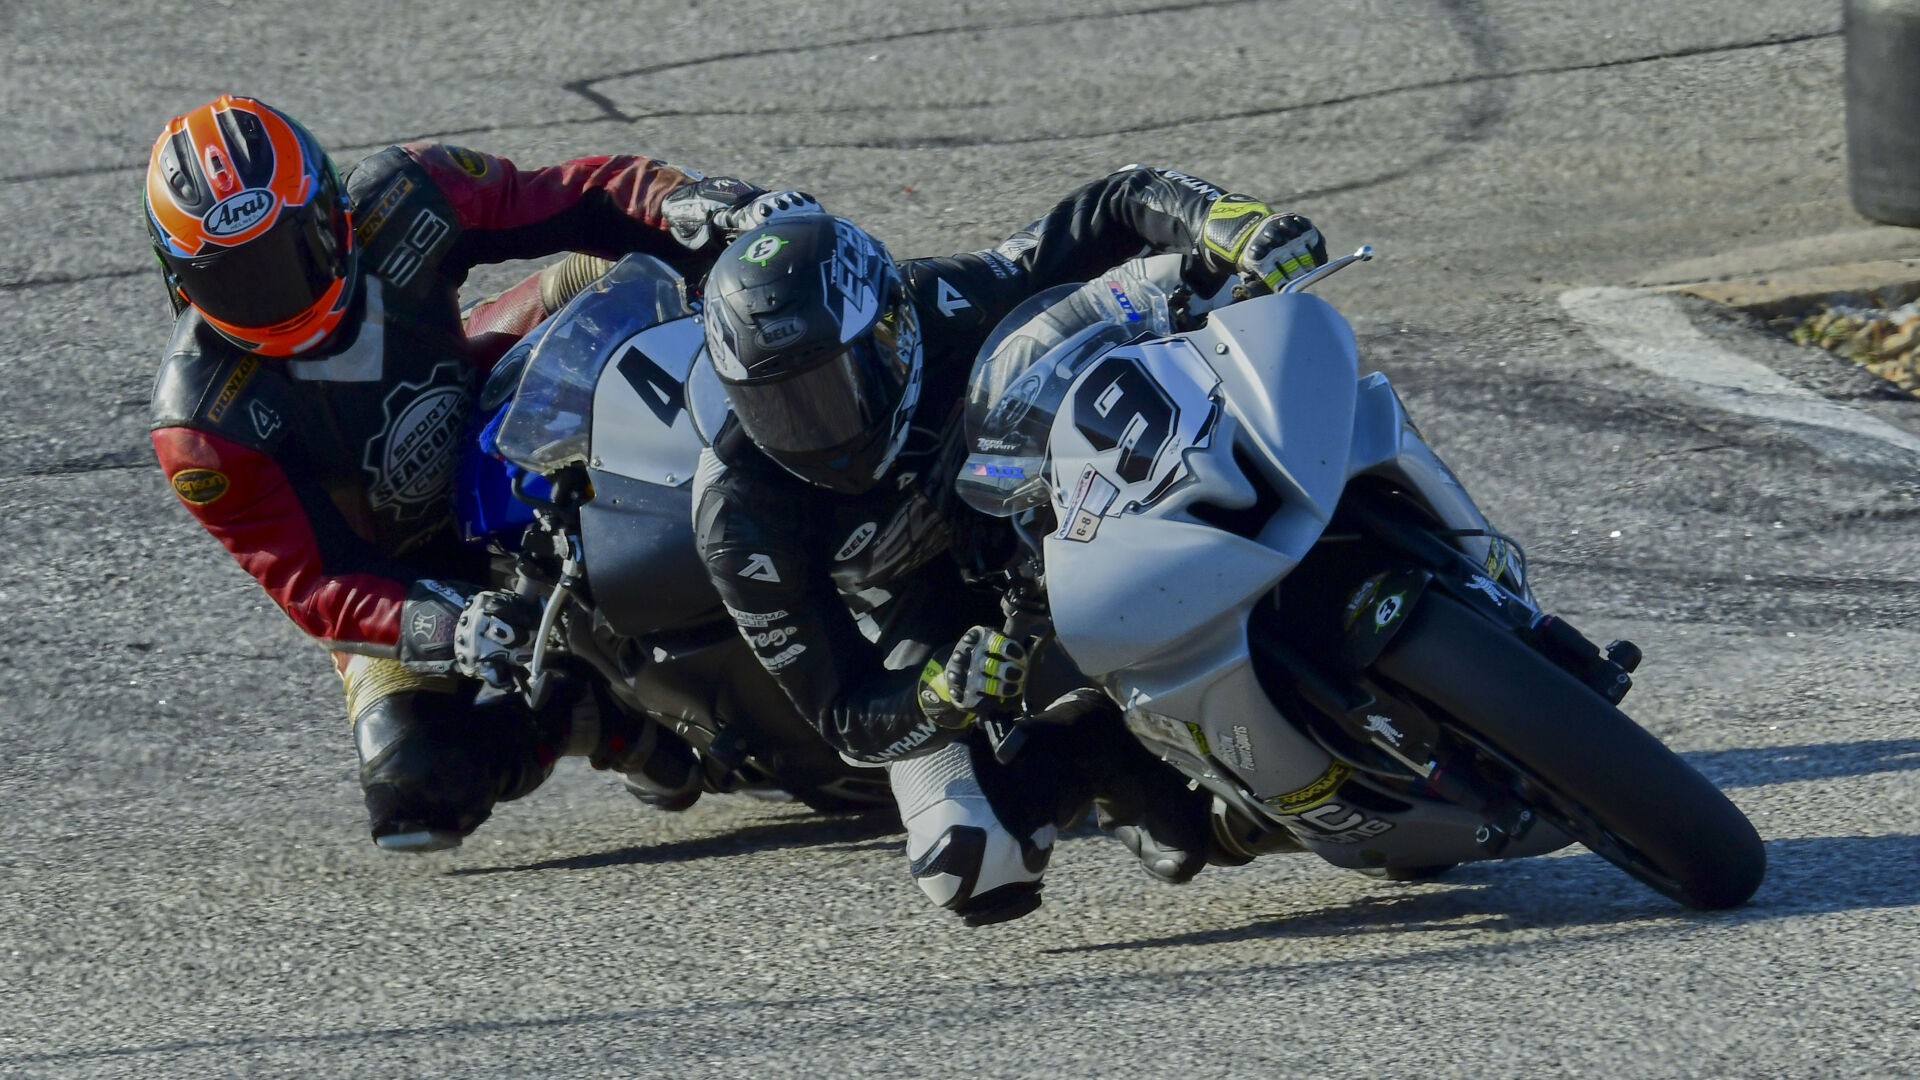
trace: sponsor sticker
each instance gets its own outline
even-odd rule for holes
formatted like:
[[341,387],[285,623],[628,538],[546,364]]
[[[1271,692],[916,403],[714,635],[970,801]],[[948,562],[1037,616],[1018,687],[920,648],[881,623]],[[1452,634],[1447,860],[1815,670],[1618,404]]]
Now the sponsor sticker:
[[249,353],[239,361],[222,386],[211,405],[207,408],[206,416],[209,421],[218,422],[224,420],[242,390],[258,368],[259,360]]
[[1505,594],[1494,581],[1487,577],[1477,576],[1468,582],[1467,588],[1483,593],[1496,604],[1504,604]]
[[453,641],[452,621],[443,613],[430,608],[418,607],[409,615],[409,636],[415,642],[421,644],[439,644]]
[[763,234],[751,243],[744,253],[739,257],[741,261],[746,261],[765,267],[788,242],[782,238],[772,234]]
[[756,649],[765,648],[778,648],[786,644],[788,640],[797,635],[797,628],[792,626],[784,626],[751,635],[750,642]]
[[756,329],[756,337],[762,346],[768,348],[778,348],[798,339],[805,333],[806,322],[801,318],[794,315],[761,322]]
[[1401,746],[1404,738],[1403,733],[1398,730],[1391,718],[1375,714],[1369,714],[1366,719],[1365,730],[1384,739],[1397,749]]
[[1332,762],[1324,773],[1308,785],[1294,791],[1266,798],[1262,801],[1268,806],[1285,815],[1299,814],[1330,798],[1351,773],[1351,767],[1337,760]]
[[214,238],[229,238],[245,232],[267,218],[278,204],[278,196],[269,190],[256,188],[244,190],[228,197],[215,204],[202,219],[205,232]]
[[857,527],[847,538],[834,555],[834,561],[838,562],[851,559],[865,549],[878,531],[877,522],[869,521]]
[[770,672],[777,672],[783,669],[807,651],[803,644],[795,643],[771,657],[766,658],[763,662],[765,668]]
[[[823,267],[823,284],[829,297],[828,306],[834,308],[833,299],[838,299],[838,317],[843,343],[872,324],[879,308],[880,298],[873,278],[880,253],[871,238],[850,223],[835,219],[836,245],[834,255]],[[903,396],[903,403],[919,389],[916,383]],[[903,339],[898,346],[902,353],[910,352],[907,342]],[[904,416],[911,412],[910,407],[904,403],[899,413]],[[914,374],[917,379],[919,368],[916,364]]]
[[1374,610],[1374,624],[1376,633],[1384,631],[1403,615],[1406,607],[1405,592],[1400,592],[1387,595],[1379,601]]
[[1294,816],[1292,820],[1309,827],[1308,831],[1296,833],[1304,837],[1330,843],[1353,844],[1377,837],[1393,829],[1393,822],[1370,817],[1366,813],[1329,800]]
[[172,475],[170,482],[177,494],[186,502],[197,505],[205,505],[213,502],[226,493],[230,485],[228,478],[221,472],[206,469],[193,468],[180,470]]
[[1231,731],[1231,742],[1221,747],[1219,756],[1236,770],[1246,772],[1257,771],[1249,729],[1243,725],[1233,725]]
[[767,613],[747,612],[729,607],[726,609],[739,627],[758,629],[770,626],[789,617],[789,613],[785,608]]
[[1093,465],[1089,464],[1084,469],[1059,531],[1055,535],[1056,539],[1085,541],[1091,539],[1098,527],[1098,519],[1104,515],[1119,492],[1119,488],[1099,474]]
[[256,399],[249,403],[248,411],[258,437],[264,440],[269,438],[281,427],[282,419],[278,414]]
[[449,145],[446,149],[455,164],[464,172],[476,179],[484,178],[489,170],[489,163],[486,156],[463,147]]
[[384,431],[369,444],[362,464],[373,479],[368,491],[368,503],[374,510],[391,512],[400,521],[417,517],[430,505],[445,497],[453,474],[454,446],[466,425],[468,397],[458,365],[443,364],[425,381],[401,384],[389,392],[382,406],[389,420]]
[[364,247],[385,225],[393,213],[415,186],[410,179],[403,175],[395,177],[373,206],[364,216],[356,215],[355,234],[357,242]]

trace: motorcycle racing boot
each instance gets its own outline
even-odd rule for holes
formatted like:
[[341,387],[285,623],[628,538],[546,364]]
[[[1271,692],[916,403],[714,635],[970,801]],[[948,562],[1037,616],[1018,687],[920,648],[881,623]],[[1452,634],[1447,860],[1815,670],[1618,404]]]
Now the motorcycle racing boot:
[[1040,907],[1042,881],[1057,831],[1051,822],[1026,830],[1005,826],[981,786],[974,759],[975,748],[963,740],[930,754],[889,764],[886,768],[908,835],[907,850],[911,873],[922,891],[936,904],[960,915],[969,926],[987,925],[1022,917]]
[[456,680],[418,675],[395,661],[356,657],[347,666],[350,706],[355,704],[353,730],[371,835],[377,845],[390,851],[425,852],[453,848],[489,817],[495,803],[521,797],[536,788],[550,773],[564,727],[564,713],[556,725],[549,709],[531,717],[517,701],[501,700],[478,704]]
[[1075,693],[1096,696],[1104,708],[1094,709],[1076,723],[1077,761],[1086,772],[1091,786],[1097,825],[1121,842],[1151,877],[1173,885],[1191,880],[1207,863],[1212,844],[1211,798],[1189,788],[1180,774],[1143,747],[1121,722],[1118,709],[1102,693],[1088,690]]
[[573,709],[573,747],[581,747],[593,768],[621,773],[625,789],[642,803],[669,812],[683,811],[696,804],[702,793],[704,776],[691,745],[650,718],[627,711],[596,684]]

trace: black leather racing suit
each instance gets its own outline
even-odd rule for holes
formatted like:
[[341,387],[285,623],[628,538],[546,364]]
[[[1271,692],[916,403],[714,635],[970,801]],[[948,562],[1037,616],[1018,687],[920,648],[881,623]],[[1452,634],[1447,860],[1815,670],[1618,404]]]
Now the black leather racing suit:
[[923,385],[910,439],[878,486],[856,497],[816,488],[780,469],[732,422],[722,429],[696,483],[696,531],[709,575],[759,658],[828,741],[853,760],[882,763],[935,750],[954,737],[924,716],[916,700],[918,669],[930,650],[944,650],[974,622],[998,622],[997,608],[959,593],[955,563],[944,557],[957,518],[951,482],[961,457],[960,409],[974,354],[1001,318],[1021,301],[1053,285],[1084,280],[1142,253],[1194,252],[1210,206],[1222,189],[1171,170],[1135,166],[1087,184],[994,250],[906,261],[900,266],[925,336]]

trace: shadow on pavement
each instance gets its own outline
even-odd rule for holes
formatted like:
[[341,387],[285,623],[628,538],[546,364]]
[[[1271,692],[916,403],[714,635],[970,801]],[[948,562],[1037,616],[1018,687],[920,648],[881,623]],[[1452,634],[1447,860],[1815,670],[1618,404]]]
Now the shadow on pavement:
[[1593,854],[1468,864],[1437,880],[1416,885],[1389,885],[1354,876],[1355,888],[1367,892],[1348,903],[1311,910],[1266,915],[1237,928],[1047,950],[1052,953],[1082,953],[1198,945],[1265,939],[1336,937],[1386,933],[1484,931],[1506,932],[1574,927],[1627,928],[1638,922],[1671,930],[1674,920],[1705,926],[1742,924],[1777,918],[1879,908],[1920,907],[1920,835],[1785,838],[1767,842],[1768,874],[1756,896],[1741,908],[1718,912],[1694,912],[1662,897]]
[[829,850],[857,850],[894,845],[868,842],[905,832],[896,814],[890,809],[854,816],[812,816],[746,827],[717,835],[653,845],[636,845],[605,852],[506,866],[456,868],[446,872],[448,877],[549,870],[578,870],[627,865],[644,865],[750,854],[786,848],[817,847]]
[[1920,739],[1893,739],[1688,752],[1680,755],[1693,767],[1721,788],[1740,788],[1775,783],[1826,779],[1890,772],[1920,770]]

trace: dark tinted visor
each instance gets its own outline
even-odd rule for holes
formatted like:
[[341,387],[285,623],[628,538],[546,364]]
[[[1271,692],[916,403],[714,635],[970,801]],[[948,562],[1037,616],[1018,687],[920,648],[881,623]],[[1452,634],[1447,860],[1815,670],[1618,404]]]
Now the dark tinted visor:
[[791,376],[762,382],[728,382],[727,391],[735,413],[749,435],[763,449],[774,454],[817,454],[851,446],[890,425],[907,381],[907,365],[895,350],[879,348],[870,337],[862,337],[823,361]]
[[181,289],[195,306],[212,318],[239,327],[267,328],[282,324],[313,307],[345,272],[347,249],[345,212],[334,199],[317,196],[304,206],[284,215],[262,235],[232,248],[213,248],[211,254],[185,258],[163,252],[163,258],[178,276]]

